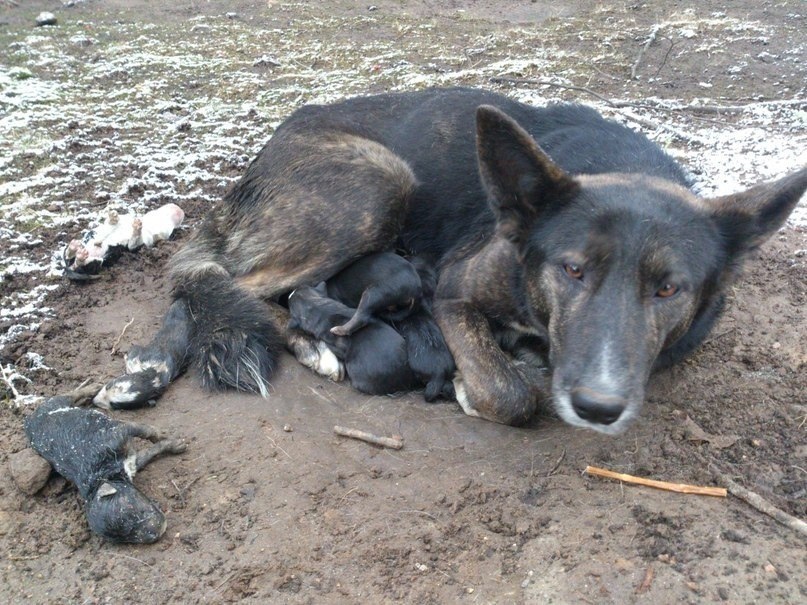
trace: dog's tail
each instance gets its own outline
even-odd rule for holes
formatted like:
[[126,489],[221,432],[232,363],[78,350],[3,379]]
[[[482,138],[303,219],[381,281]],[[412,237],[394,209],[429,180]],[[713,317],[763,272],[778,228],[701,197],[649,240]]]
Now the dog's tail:
[[260,299],[239,287],[229,272],[215,261],[205,261],[197,255],[201,248],[192,242],[172,260],[171,274],[175,285],[174,298],[187,301],[191,327],[188,343],[188,363],[198,373],[205,388],[215,390],[229,388],[268,396],[269,386],[268,380],[277,365],[283,344],[280,333],[271,320],[268,306]]

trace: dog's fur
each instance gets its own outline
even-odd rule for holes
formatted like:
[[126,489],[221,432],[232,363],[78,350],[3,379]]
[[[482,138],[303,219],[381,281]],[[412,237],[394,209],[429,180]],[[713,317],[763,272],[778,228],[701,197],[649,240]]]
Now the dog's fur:
[[418,383],[408,363],[407,348],[403,337],[388,325],[372,317],[367,318],[363,326],[349,335],[334,335],[332,328],[341,325],[355,315],[355,310],[329,297],[324,282],[316,287],[303,287],[293,290],[288,300],[290,316],[289,329],[301,330],[326,343],[339,360],[344,362],[347,375],[353,387],[362,392],[375,395],[391,394],[411,390],[417,387]]
[[332,328],[332,332],[337,335],[346,336],[365,326],[374,316],[389,321],[403,320],[420,304],[422,296],[421,280],[415,268],[404,258],[392,252],[381,252],[364,256],[326,281],[328,296],[356,310],[355,314],[343,325]]
[[[744,258],[782,224],[807,187],[807,169],[738,194],[705,200],[693,194],[678,164],[645,137],[576,104],[534,108],[489,92],[469,89],[436,89],[358,98],[327,106],[304,106],[284,122],[225,199],[171,263],[177,299],[187,301],[192,323],[189,351],[205,385],[263,392],[282,343],[271,301],[298,286],[324,281],[364,254],[398,247],[426,258],[440,270],[435,315],[458,367],[457,396],[467,414],[516,425],[531,417],[540,399],[551,394],[556,411],[569,423],[606,432],[620,432],[640,410],[650,370],[680,359],[701,343],[719,313],[726,290]],[[551,373],[525,359],[523,342],[549,358]],[[521,343],[518,350],[506,350],[496,343],[505,332],[526,335],[505,340]]]

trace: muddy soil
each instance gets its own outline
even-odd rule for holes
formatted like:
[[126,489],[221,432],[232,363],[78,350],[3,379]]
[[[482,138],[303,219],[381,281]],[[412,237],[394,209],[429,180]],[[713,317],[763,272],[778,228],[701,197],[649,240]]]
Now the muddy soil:
[[[155,408],[117,415],[166,428],[190,443],[186,453],[156,461],[135,480],[166,512],[169,530],[152,546],[113,545],[89,533],[76,490],[55,476],[38,496],[24,496],[9,477],[8,457],[26,447],[21,422],[35,404],[21,405],[7,388],[0,412],[0,598],[9,603],[755,603],[807,602],[805,540],[738,500],[673,494],[587,477],[586,464],[676,482],[716,485],[708,461],[790,514],[807,518],[807,229],[790,225],[764,245],[730,293],[727,311],[704,346],[687,362],[653,377],[644,414],[623,436],[607,437],[565,426],[547,411],[526,428],[509,428],[464,416],[454,403],[426,404],[419,393],[398,397],[367,397],[316,376],[286,356],[268,398],[204,392],[191,374],[174,383]],[[175,200],[184,207],[191,227],[199,221],[285,115],[309,99],[448,82],[484,86],[520,95],[529,84],[490,83],[498,69],[509,77],[533,80],[555,75],[609,99],[670,99],[684,104],[704,98],[727,105],[805,97],[805,8],[802,2],[574,2],[381,0],[372,3],[193,2],[87,1],[65,6],[58,2],[1,2],[0,40],[11,69],[43,83],[42,109],[14,126],[19,106],[8,97],[0,107],[4,133],[19,132],[3,168],[4,258],[27,257],[42,263],[111,199],[140,208]],[[15,383],[21,395],[48,396],[67,391],[88,378],[104,381],[120,373],[128,346],[148,340],[171,299],[163,265],[189,235],[187,230],[155,248],[124,256],[95,282],[79,286],[37,272],[5,269],[0,289],[5,304],[40,284],[54,285],[41,304],[50,309],[29,329],[17,329],[13,316],[0,316],[6,335],[0,361],[31,379]],[[744,115],[659,110],[650,116],[686,132],[742,133]],[[663,131],[653,134],[715,191],[721,184],[702,160],[716,148]],[[175,166],[145,174],[139,148],[155,155],[172,144],[195,150],[196,181]],[[744,185],[766,176],[759,146],[747,145],[747,156],[719,159]],[[405,438],[403,450],[388,450],[333,435],[334,424]],[[47,95],[47,85],[87,77],[93,82],[69,103]],[[127,115],[127,123],[101,120],[122,101],[159,105],[159,112]],[[787,133],[794,169],[805,162],[803,116]],[[77,179],[36,181],[25,201],[17,193],[54,164],[65,173],[80,166]],[[597,102],[588,91],[544,86],[546,96]],[[46,131],[72,139],[41,154],[33,148]],[[56,12],[61,25],[34,30],[33,18],[42,9]],[[46,44],[58,59],[30,63],[22,54]],[[49,206],[49,215],[12,215],[22,203]],[[654,26],[661,23],[658,38],[638,57]],[[138,52],[138,70],[120,62]],[[59,224],[53,216],[84,217]],[[28,353],[42,355],[42,368]]]

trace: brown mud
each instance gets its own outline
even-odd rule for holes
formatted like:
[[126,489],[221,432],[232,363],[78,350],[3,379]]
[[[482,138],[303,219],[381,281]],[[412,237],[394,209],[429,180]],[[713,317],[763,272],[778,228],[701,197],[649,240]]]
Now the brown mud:
[[[525,428],[504,427],[464,416],[455,404],[426,404],[419,393],[398,397],[369,397],[316,376],[285,355],[269,398],[201,391],[192,375],[177,380],[154,408],[119,415],[165,428],[190,442],[186,453],[156,461],[135,480],[166,512],[169,528],[161,541],[151,546],[113,545],[89,533],[76,490],[54,477],[37,496],[22,495],[8,474],[8,456],[27,447],[21,423],[31,406],[0,405],[0,601],[11,603],[684,603],[804,603],[807,599],[805,540],[738,500],[673,494],[582,475],[586,464],[674,482],[716,485],[706,460],[790,514],[807,518],[807,231],[789,226],[762,247],[730,294],[726,312],[703,347],[687,362],[653,377],[642,417],[622,436],[608,437],[571,428],[547,413]],[[596,67],[576,82],[611,98],[675,97],[686,101],[704,96],[699,83],[712,76],[709,95],[724,102],[796,96],[805,79],[804,53],[800,64],[760,61],[739,80],[727,77],[728,56],[786,55],[805,19],[800,2],[693,3],[704,22],[717,12],[766,26],[771,32],[763,49],[753,39],[729,41],[718,25],[702,26],[693,44],[715,44],[708,64],[680,38],[674,55],[661,44],[648,46],[639,70],[660,70],[652,82],[627,78],[652,24],[686,15],[687,3],[655,0],[616,7],[578,0],[548,7],[527,1],[443,2],[380,0],[372,12],[363,3],[189,2],[80,2],[68,9],[55,2],[4,3],[1,31],[5,45],[43,8],[102,32],[120,22],[136,28],[148,24],[181,24],[202,14],[215,19],[232,10],[242,31],[312,25],[295,44],[312,44],[323,38],[389,38],[418,22],[429,22],[453,53],[473,34],[546,27],[547,46],[565,57]],[[189,234],[184,230],[171,242],[124,257],[87,285],[67,284],[48,295],[51,318],[0,350],[3,362],[23,364],[26,351],[41,352],[50,370],[31,370],[29,392],[47,397],[72,389],[87,378],[106,380],[121,372],[125,349],[150,338],[170,300],[163,267]],[[333,435],[334,424],[403,437],[405,448],[395,452]],[[217,72],[213,82],[174,91],[179,104],[208,85],[227,87],[228,79]],[[226,177],[236,177],[246,161],[239,155],[214,167]],[[183,202],[191,226],[205,215],[208,201]],[[30,275],[0,282],[3,295],[30,285]],[[56,250],[65,233],[42,228],[43,247]],[[249,154],[272,130],[257,117]],[[317,30],[325,3],[342,26]],[[408,60],[441,66],[430,47]],[[496,58],[467,51],[468,65]],[[204,186],[211,196],[221,195],[227,182]],[[366,90],[383,89],[386,83],[367,77]],[[116,353],[111,348],[132,317]],[[708,435],[693,436],[692,421]],[[605,47],[616,54],[597,62]],[[467,84],[492,86],[471,76]]]

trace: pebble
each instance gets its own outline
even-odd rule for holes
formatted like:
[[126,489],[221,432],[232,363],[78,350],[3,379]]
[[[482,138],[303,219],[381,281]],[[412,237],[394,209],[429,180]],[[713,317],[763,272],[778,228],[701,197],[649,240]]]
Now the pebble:
[[49,463],[30,448],[25,449],[12,455],[8,458],[12,477],[15,483],[22,492],[28,495],[33,495],[42,489],[47,482],[51,472],[51,467]]
[[49,12],[41,12],[36,18],[35,22],[37,27],[44,26],[48,26],[57,25],[57,18],[53,13]]

